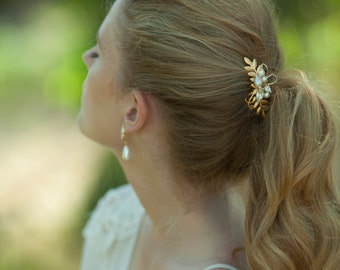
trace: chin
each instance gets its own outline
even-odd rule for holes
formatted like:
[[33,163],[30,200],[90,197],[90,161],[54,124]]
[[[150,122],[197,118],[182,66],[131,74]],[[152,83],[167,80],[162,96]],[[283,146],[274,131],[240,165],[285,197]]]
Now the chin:
[[79,112],[78,116],[77,117],[77,121],[78,127],[82,134],[88,138],[92,140],[100,143],[96,137],[86,123],[86,122],[82,113],[83,112]]
[[100,128],[99,127],[95,127],[88,123],[82,113],[80,112],[77,117],[77,119],[78,127],[82,134],[91,140],[103,146],[111,149],[112,150],[114,148],[112,144],[113,144],[111,136],[106,136],[108,135],[104,132],[99,132]]
[[86,136],[85,131],[84,125],[84,121],[83,116],[81,112],[79,112],[77,116],[77,122],[79,130]]

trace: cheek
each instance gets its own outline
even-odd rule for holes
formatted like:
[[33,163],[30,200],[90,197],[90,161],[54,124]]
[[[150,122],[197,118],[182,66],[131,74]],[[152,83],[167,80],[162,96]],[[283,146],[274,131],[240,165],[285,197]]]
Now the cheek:
[[110,82],[106,77],[97,73],[93,70],[89,72],[83,86],[82,105],[78,120],[81,131],[90,138],[104,145],[111,147],[112,145],[112,139],[115,135],[114,118],[114,114],[113,105],[114,101],[110,92],[111,87]]
[[103,106],[100,106],[101,101],[102,89],[102,85],[99,84],[100,80],[97,80],[95,74],[93,74],[89,73],[83,85],[82,102],[82,108],[87,116],[90,116],[96,113],[96,107],[100,108]]

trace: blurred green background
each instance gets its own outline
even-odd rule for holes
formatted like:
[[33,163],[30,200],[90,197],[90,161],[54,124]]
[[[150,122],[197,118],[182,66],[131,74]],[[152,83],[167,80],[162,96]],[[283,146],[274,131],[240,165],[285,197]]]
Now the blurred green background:
[[[94,0],[25,0],[0,0],[0,179],[0,269],[78,269],[82,244],[81,231],[98,198],[109,188],[124,183],[124,175],[113,155],[106,150],[84,138],[77,129],[75,118],[79,108],[82,84],[87,71],[81,60],[82,52],[94,44],[96,32],[108,9],[110,1]],[[281,43],[285,50],[288,67],[300,68],[307,71],[310,77],[331,97],[334,107],[339,107],[340,59],[340,0],[276,0],[279,19],[279,28]]]

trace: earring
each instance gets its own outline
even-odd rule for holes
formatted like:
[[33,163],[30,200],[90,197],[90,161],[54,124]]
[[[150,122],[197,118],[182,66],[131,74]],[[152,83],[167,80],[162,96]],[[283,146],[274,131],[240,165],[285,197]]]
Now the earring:
[[124,123],[121,128],[121,139],[123,142],[122,158],[124,161],[128,161],[130,158],[130,150],[127,144],[125,130]]

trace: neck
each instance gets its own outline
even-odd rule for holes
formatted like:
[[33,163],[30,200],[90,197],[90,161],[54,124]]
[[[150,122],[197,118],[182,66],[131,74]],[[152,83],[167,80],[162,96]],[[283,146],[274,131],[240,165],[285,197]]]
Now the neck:
[[151,258],[157,257],[159,262],[165,261],[170,257],[187,265],[191,265],[199,259],[203,263],[212,259],[212,263],[221,262],[233,262],[225,254],[232,254],[232,250],[243,245],[243,201],[235,188],[231,188],[223,195],[213,194],[208,197],[201,196],[202,192],[193,187],[188,179],[179,179],[174,173],[167,158],[166,143],[162,142],[158,133],[145,130],[143,135],[135,139],[130,135],[129,144],[133,150],[131,160],[122,164],[128,180],[133,187],[147,213],[146,220],[149,236],[147,241],[151,242],[145,249],[153,248]]
[[[178,218],[184,214],[185,208],[176,196],[174,192],[171,192],[171,182],[176,180],[172,180],[166,168],[160,169],[162,166],[158,163],[147,166],[147,164],[144,160],[139,167],[134,164],[130,164],[134,169],[124,168],[129,182],[133,187],[137,194],[141,202],[152,222],[155,232],[160,235],[165,235]],[[138,170],[135,168],[141,168]]]
[[[178,179],[174,179],[166,166],[152,163],[152,166],[146,166],[147,162],[143,161],[139,167],[133,164],[134,170],[132,171],[126,168],[127,177],[129,181],[134,188],[139,198],[147,213],[147,219],[150,234],[153,242],[152,246],[156,248],[160,258],[164,259],[167,256],[176,257],[183,262],[196,261],[198,257],[205,261],[209,258],[215,258],[220,262],[223,255],[223,261],[231,261],[230,257],[226,258],[226,254],[232,254],[233,249],[237,247],[243,246],[243,202],[236,189],[232,188],[225,192],[224,196],[215,194],[209,197],[202,199],[199,195],[195,196],[195,191],[189,187],[184,190],[192,190],[192,192],[188,192],[191,198],[184,200],[178,199],[178,194],[172,188]],[[135,169],[140,167],[140,171]],[[192,203],[184,203],[184,201],[190,202]]]

